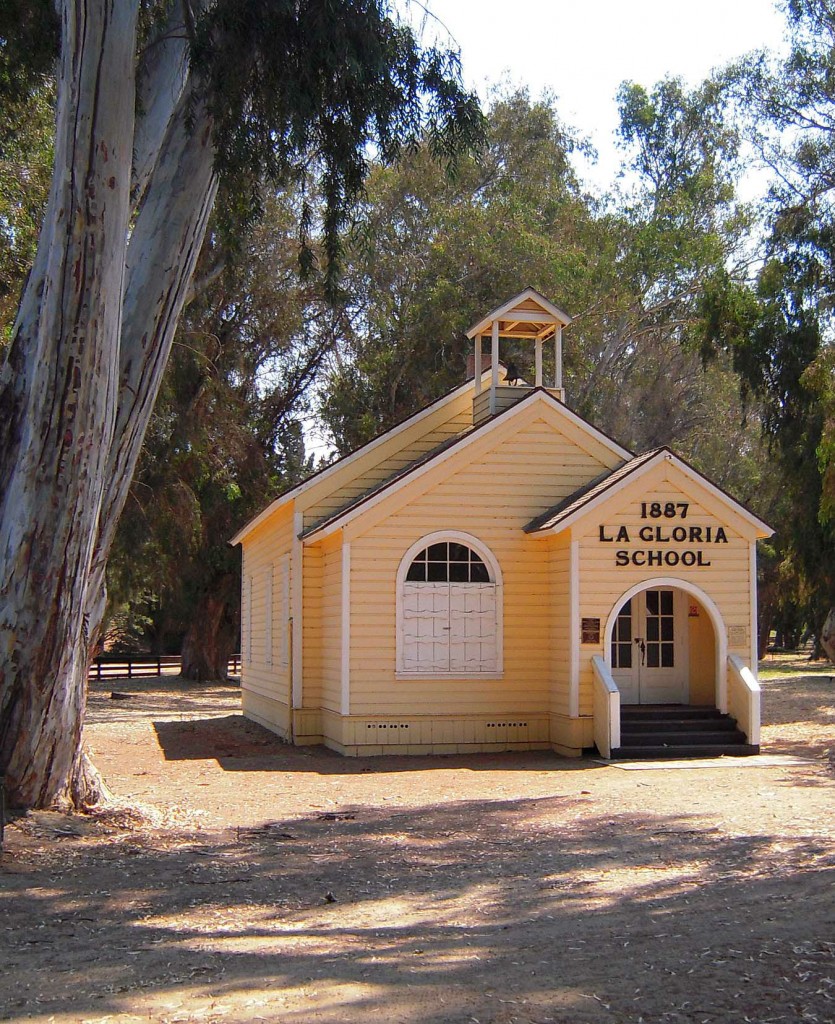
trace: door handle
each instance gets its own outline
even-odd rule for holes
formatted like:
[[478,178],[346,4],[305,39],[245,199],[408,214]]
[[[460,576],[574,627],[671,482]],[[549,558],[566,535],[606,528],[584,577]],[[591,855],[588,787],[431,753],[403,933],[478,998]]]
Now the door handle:
[[644,639],[637,636],[634,640],[635,644],[638,645],[641,652],[641,664],[644,665],[645,661],[645,655],[646,645]]

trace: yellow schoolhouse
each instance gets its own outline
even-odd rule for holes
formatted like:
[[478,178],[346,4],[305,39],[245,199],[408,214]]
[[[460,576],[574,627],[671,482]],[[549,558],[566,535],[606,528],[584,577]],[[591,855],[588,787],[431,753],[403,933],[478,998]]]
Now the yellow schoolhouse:
[[[242,694],[244,714],[296,744],[324,744],[346,755],[444,753],[550,748],[571,756],[593,746],[605,757],[754,753],[759,747],[759,695],[756,677],[756,544],[771,528],[665,447],[634,455],[567,407],[562,380],[562,332],[570,317],[530,287],[473,326],[474,374],[467,382],[391,430],[276,499],[232,539],[243,548]],[[535,347],[535,383],[511,382],[498,358],[501,338],[526,339]],[[543,383],[543,346],[554,346],[554,386]],[[489,366],[482,354],[486,338],[490,346]]]

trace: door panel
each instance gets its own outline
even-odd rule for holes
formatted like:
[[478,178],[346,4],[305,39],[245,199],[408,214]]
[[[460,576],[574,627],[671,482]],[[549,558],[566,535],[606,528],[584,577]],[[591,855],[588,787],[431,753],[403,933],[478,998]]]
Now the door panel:
[[619,613],[613,632],[611,654],[612,674],[620,689],[623,703],[683,703],[686,697],[688,657],[687,642],[686,593],[672,588],[652,588],[638,594],[625,604]]

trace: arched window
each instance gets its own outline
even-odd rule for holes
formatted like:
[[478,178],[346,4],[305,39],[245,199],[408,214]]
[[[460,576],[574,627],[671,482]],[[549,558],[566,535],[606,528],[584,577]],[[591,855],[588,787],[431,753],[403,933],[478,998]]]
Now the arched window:
[[469,535],[456,532],[430,535],[411,547],[402,560],[398,575],[397,670],[400,675],[427,676],[448,675],[452,676],[495,675],[501,672],[501,579],[498,564],[489,549]]

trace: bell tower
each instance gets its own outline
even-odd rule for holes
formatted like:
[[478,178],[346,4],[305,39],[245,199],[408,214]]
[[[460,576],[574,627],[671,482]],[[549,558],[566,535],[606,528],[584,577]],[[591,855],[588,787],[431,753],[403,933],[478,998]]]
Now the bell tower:
[[[563,403],[565,396],[562,379],[562,329],[571,322],[571,318],[534,289],[530,287],[488,314],[468,331],[467,336],[474,341],[474,425],[479,423],[516,402],[533,389],[543,387],[543,345],[553,339],[555,358],[554,385],[546,390]],[[499,380],[499,343],[501,338],[533,341],[535,351],[535,378],[533,386],[524,382],[508,383],[509,376],[501,384]],[[491,376],[488,390],[482,388],[482,364],[483,340],[486,335],[491,339]]]

